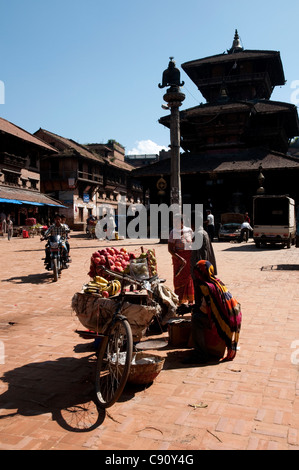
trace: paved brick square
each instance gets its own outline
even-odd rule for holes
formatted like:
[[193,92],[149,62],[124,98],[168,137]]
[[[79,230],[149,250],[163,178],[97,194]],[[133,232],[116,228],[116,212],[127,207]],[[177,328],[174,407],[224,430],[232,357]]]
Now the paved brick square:
[[[164,369],[150,386],[127,386],[120,400],[112,407],[105,411],[98,409],[94,400],[93,376],[95,359],[91,341],[81,339],[74,331],[81,326],[71,308],[71,298],[88,279],[90,258],[93,252],[107,244],[124,246],[130,251],[153,247],[156,252],[159,274],[172,289],[172,263],[166,245],[155,240],[128,240],[109,242],[87,239],[83,233],[73,233],[71,241],[72,263],[56,284],[43,266],[44,244],[37,237],[26,239],[15,238],[10,241],[0,237],[1,274],[0,337],[2,352],[0,367],[0,450],[27,450],[169,450],[299,450],[299,249],[293,246],[289,249],[277,247],[257,249],[251,239],[247,244],[214,243],[219,277],[242,305],[243,319],[238,354],[233,362],[201,366],[183,365],[182,360],[189,351],[168,346],[157,352],[165,357]],[[168,332],[156,337],[168,339]]]

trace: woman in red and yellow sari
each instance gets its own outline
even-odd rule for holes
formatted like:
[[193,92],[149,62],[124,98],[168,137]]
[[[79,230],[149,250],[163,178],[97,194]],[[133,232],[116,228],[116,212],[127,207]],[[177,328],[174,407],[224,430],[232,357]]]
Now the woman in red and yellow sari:
[[174,292],[178,295],[180,304],[185,303],[189,304],[194,302],[194,286],[191,273],[191,256],[192,252],[191,248],[193,233],[192,229],[184,226],[182,219],[180,228],[175,228],[171,231],[168,243],[168,252],[172,255],[173,269],[173,276]]
[[[236,354],[242,318],[240,305],[228,290],[221,280],[215,277],[213,265],[209,261],[201,260],[194,266],[195,305],[192,308],[192,336],[195,350],[193,356],[184,363],[203,363],[208,361],[211,356],[220,360],[233,360]],[[182,311],[177,313],[187,313]]]

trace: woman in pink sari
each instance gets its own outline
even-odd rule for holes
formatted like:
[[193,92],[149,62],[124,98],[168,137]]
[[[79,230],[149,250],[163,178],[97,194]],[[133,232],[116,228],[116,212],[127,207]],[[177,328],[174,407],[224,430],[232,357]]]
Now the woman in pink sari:
[[172,255],[173,269],[173,276],[174,292],[178,295],[180,304],[185,303],[194,303],[194,287],[191,272],[191,256],[192,252],[191,248],[193,233],[191,228],[184,226],[182,218],[181,220],[181,227],[172,229],[168,242],[168,252]]

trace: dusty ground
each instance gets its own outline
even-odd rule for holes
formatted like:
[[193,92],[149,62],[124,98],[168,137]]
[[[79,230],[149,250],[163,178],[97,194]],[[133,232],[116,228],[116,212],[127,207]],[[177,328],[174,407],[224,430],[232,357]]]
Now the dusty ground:
[[[105,412],[97,409],[93,399],[93,374],[94,356],[90,342],[79,338],[73,331],[80,326],[70,308],[72,296],[88,278],[90,256],[97,249],[107,243],[87,239],[79,232],[71,240],[73,262],[58,283],[53,283],[50,274],[44,270],[42,258],[44,246],[37,237],[29,239],[0,239],[1,273],[0,339],[5,355],[0,366],[0,449],[109,450],[138,450],[265,449],[299,449],[299,292],[299,249],[256,249],[253,243],[244,244],[214,243],[218,266],[218,274],[242,305],[243,321],[238,354],[233,362],[198,367],[182,365],[181,360],[188,352],[167,347],[158,352],[166,358],[164,368],[153,384],[147,387],[127,386],[120,401]],[[144,240],[141,244],[154,247],[157,255],[159,276],[167,279],[167,285],[172,288],[172,267],[166,245]],[[114,245],[127,246],[130,251],[139,249],[140,240],[113,241]]]

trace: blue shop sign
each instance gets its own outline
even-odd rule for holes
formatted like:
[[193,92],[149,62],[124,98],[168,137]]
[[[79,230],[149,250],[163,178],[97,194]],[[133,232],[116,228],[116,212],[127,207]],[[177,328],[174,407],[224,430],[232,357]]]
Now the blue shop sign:
[[89,194],[87,193],[83,193],[83,202],[88,203],[90,199],[89,196]]

